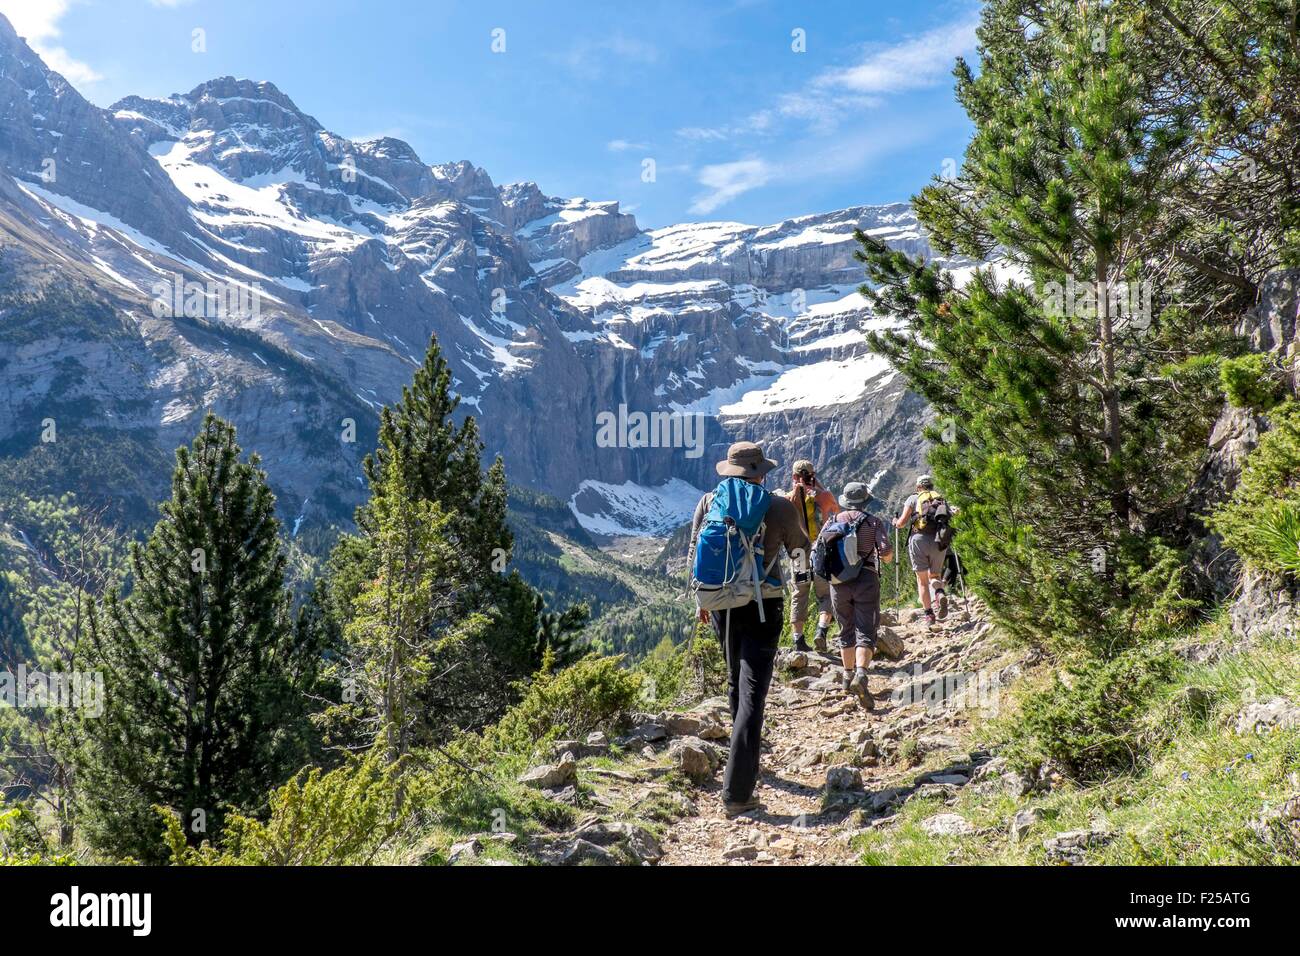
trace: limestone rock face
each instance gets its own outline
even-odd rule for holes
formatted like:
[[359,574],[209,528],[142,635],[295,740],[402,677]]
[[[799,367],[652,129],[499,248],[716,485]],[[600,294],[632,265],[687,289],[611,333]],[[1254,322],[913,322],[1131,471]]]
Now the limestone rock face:
[[[1208,532],[1189,549],[1195,581],[1208,597],[1222,601],[1236,594],[1229,612],[1235,635],[1246,638],[1269,632],[1294,636],[1297,632],[1296,604],[1300,597],[1292,587],[1242,568],[1234,553],[1225,549],[1216,535]],[[1243,316],[1236,330],[1255,351],[1272,354],[1284,368],[1289,368],[1293,390],[1298,384],[1295,358],[1300,349],[1300,269],[1274,273],[1263,282],[1258,303]],[[1210,434],[1210,454],[1194,486],[1189,512],[1206,512],[1229,499],[1239,480],[1246,460],[1268,424],[1266,417],[1226,405]]]

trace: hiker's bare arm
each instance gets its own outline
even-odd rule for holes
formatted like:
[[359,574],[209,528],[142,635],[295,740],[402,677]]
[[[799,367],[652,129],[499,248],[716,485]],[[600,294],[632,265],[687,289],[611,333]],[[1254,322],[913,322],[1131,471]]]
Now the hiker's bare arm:
[[706,513],[705,506],[707,495],[701,498],[697,505],[693,514],[688,550],[686,571],[688,586],[694,564],[694,560],[699,530]]
[[912,515],[912,509],[909,503],[904,509],[901,515],[893,522],[896,528],[902,529],[907,526],[910,522]]

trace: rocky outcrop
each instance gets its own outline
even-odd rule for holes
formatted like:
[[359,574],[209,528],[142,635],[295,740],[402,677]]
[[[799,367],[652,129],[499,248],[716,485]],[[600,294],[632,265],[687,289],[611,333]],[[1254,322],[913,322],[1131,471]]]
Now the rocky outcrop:
[[[1196,583],[1207,596],[1219,602],[1231,598],[1230,616],[1235,634],[1246,637],[1269,632],[1294,635],[1297,631],[1297,592],[1285,583],[1242,566],[1234,552],[1225,549],[1217,536],[1207,531],[1190,546],[1191,565]],[[1274,273],[1263,283],[1257,304],[1243,317],[1236,331],[1257,351],[1273,354],[1288,371],[1293,392],[1300,387],[1300,364],[1294,360],[1300,351],[1300,270]],[[1210,435],[1210,454],[1192,490],[1189,511],[1206,513],[1229,499],[1239,480],[1247,458],[1267,426],[1267,419],[1248,410],[1225,406]]]

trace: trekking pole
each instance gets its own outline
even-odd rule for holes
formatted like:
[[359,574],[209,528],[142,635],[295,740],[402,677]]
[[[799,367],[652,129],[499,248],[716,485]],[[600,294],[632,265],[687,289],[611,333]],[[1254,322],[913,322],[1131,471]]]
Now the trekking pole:
[[953,551],[953,555],[956,566],[958,582],[962,590],[963,596],[964,608],[968,618],[970,617],[969,602],[969,596],[964,582],[963,565],[959,555],[956,551],[954,546]]
[[901,589],[901,558],[899,550],[899,528],[895,523],[894,530],[894,552],[895,574],[895,600],[898,599]]

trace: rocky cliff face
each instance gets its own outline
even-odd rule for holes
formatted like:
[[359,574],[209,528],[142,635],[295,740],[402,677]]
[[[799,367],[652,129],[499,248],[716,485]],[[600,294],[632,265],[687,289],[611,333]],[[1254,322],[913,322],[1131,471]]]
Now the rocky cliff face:
[[501,186],[468,161],[429,166],[399,139],[353,142],[330,132],[271,83],[219,78],[163,100],[129,97],[101,111],[43,65],[0,17],[0,261],[7,303],[54,284],[112,317],[112,345],[78,345],[60,306],[29,317],[19,339],[7,319],[0,327],[6,353],[0,377],[0,446],[19,456],[34,448],[36,429],[70,379],[86,400],[69,420],[78,428],[146,436],[164,461],[209,407],[236,420],[244,447],[262,452],[286,517],[296,531],[346,522],[363,493],[358,460],[371,443],[378,409],[398,396],[435,334],[452,368],[465,411],[478,415],[489,452],[503,454],[512,480],[560,496],[591,533],[660,534],[683,520],[728,442],[752,437],[786,465],[798,457],[839,462],[889,496],[923,460],[918,430],[927,411],[880,358],[865,350],[864,332],[881,324],[854,290],[861,277],[851,233],[859,227],[917,255],[929,252],[908,206],[857,207],[764,226],[698,222],[645,232],[616,203],[548,197],[532,182]]
[[[1269,633],[1295,635],[1300,624],[1297,614],[1300,597],[1295,590],[1269,576],[1242,568],[1234,553],[1224,549],[1216,536],[1210,533],[1198,546],[1196,566],[1205,585],[1215,598],[1221,600],[1234,596],[1229,615],[1235,632],[1244,637]],[[1300,271],[1274,273],[1263,285],[1258,304],[1243,317],[1236,331],[1256,351],[1275,354],[1290,371],[1292,391],[1300,390],[1300,375],[1294,358],[1300,351]],[[1246,459],[1258,442],[1261,431],[1267,428],[1267,419],[1243,409],[1226,406],[1216,424],[1210,438],[1211,452],[1196,486],[1195,510],[1205,511],[1229,499],[1240,478]]]

